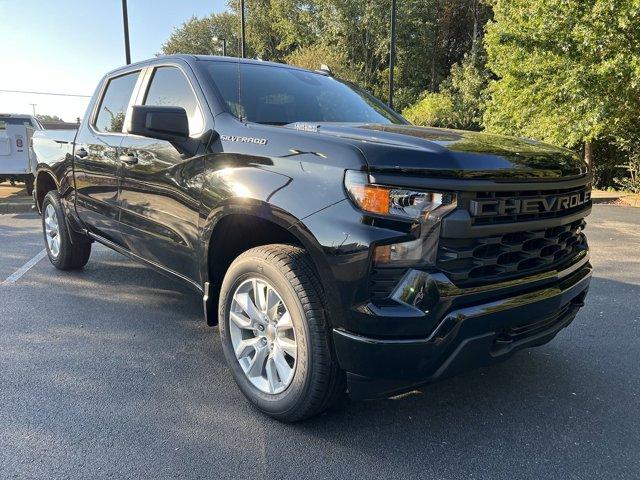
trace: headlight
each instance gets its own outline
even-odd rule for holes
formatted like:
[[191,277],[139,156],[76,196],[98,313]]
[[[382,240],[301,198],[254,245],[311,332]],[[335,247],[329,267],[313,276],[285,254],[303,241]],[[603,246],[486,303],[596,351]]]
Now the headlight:
[[414,220],[418,220],[428,217],[429,213],[441,207],[448,209],[455,206],[456,201],[454,193],[442,192],[429,192],[376,185],[369,183],[369,177],[366,173],[348,169],[344,179],[344,184],[351,199],[358,207],[366,212],[408,218]]
[[358,171],[348,170],[345,176],[345,187],[352,201],[362,210],[369,213],[413,220],[420,224],[420,233],[417,238],[400,243],[376,246],[373,257],[375,264],[418,264],[432,265],[435,261],[440,228],[440,221],[443,216],[453,210],[457,206],[455,194],[450,192],[421,191],[371,184],[366,173]]
[[423,219],[429,216],[429,213],[441,207],[447,209],[455,205],[455,195],[451,193],[441,192],[418,191],[379,185],[369,183],[369,177],[365,172],[348,170],[345,176],[345,187],[351,199],[359,208],[366,212],[382,215],[396,216],[416,220]]

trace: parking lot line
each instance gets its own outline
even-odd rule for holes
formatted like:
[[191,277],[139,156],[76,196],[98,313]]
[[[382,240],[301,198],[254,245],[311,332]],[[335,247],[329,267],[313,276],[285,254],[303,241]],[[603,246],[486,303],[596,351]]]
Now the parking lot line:
[[1,285],[6,285],[15,283],[21,277],[29,270],[34,266],[43,258],[47,255],[46,249],[43,249],[36,255],[23,265],[17,270],[3,281]]

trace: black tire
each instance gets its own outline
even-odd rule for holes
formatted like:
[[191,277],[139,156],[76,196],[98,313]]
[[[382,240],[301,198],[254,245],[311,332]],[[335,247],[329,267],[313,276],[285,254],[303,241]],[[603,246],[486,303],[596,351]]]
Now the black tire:
[[[89,259],[91,252],[91,243],[90,239],[82,235],[72,231],[68,228],[66,219],[57,191],[50,191],[46,195],[43,201],[42,208],[42,222],[45,245],[49,259],[54,266],[61,270],[72,270],[79,269],[85,266]],[[57,254],[52,251],[47,240],[46,223],[47,206],[51,206],[55,212],[58,225],[59,249]]]
[[[250,249],[237,257],[227,271],[221,287],[219,303],[219,326],[223,351],[234,378],[243,394],[261,411],[281,421],[293,422],[305,419],[324,411],[345,393],[345,378],[333,358],[331,344],[331,334],[319,280],[308,255],[303,249],[291,245],[273,244]],[[229,331],[229,315],[235,290],[246,280],[253,277],[265,280],[277,290],[292,318],[298,349],[295,370],[291,382],[285,390],[276,394],[265,393],[254,386],[244,373],[235,355]]]

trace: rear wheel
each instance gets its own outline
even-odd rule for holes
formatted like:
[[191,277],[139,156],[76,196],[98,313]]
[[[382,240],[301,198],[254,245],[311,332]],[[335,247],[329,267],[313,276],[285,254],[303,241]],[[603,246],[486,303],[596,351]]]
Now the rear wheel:
[[277,244],[254,248],[240,255],[227,270],[221,289],[219,307],[221,341],[224,353],[235,380],[243,393],[257,408],[279,420],[291,422],[310,417],[329,407],[345,391],[344,378],[332,356],[330,344],[330,331],[322,301],[320,284],[307,253],[298,247]]
[[91,244],[89,239],[68,229],[63,209],[58,195],[56,191],[51,191],[46,194],[42,206],[42,221],[45,245],[49,259],[56,268],[63,270],[70,270],[82,268],[88,262],[91,251]]

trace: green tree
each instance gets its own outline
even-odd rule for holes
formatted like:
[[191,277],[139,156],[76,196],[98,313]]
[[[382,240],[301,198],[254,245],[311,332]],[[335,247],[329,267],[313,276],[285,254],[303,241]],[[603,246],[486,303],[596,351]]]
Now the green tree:
[[49,123],[63,123],[64,121],[62,118],[56,115],[40,114],[36,115],[36,117],[40,122]]
[[389,1],[373,2],[366,0],[318,0],[319,21],[319,30],[323,42],[333,46],[339,51],[343,52],[347,60],[347,67],[353,74],[355,81],[378,96],[385,98],[385,71],[388,67],[389,5]]
[[454,127],[456,113],[454,109],[453,100],[449,94],[443,92],[437,93],[429,92],[425,92],[415,104],[405,109],[402,113],[404,117],[415,125],[439,127]]
[[640,3],[636,0],[494,0],[494,20],[488,24],[485,42],[488,54],[488,66],[499,78],[489,86],[489,98],[483,122],[489,130],[532,137],[571,147],[584,144],[585,158],[591,164],[594,142],[606,139],[628,150],[638,144],[640,125],[636,120],[640,107]]
[[193,17],[174,30],[167,41],[162,45],[162,54],[176,54],[181,53],[207,55],[222,55],[222,43],[213,41],[214,36],[227,41],[227,55],[235,57],[238,53],[238,29],[239,21],[236,15],[230,12],[223,12],[201,18]]
[[327,45],[319,44],[314,44],[308,46],[299,48],[285,58],[286,63],[313,70],[318,69],[323,65],[328,66],[334,75],[341,79],[352,81],[357,81],[356,75],[352,70],[348,68],[348,61],[345,53]]
[[[246,36],[249,56],[271,61],[284,61],[285,57],[299,47],[303,47],[314,43],[318,40],[317,31],[317,19],[315,1],[295,0],[246,0]],[[228,5],[239,17],[239,1],[231,0]]]
[[489,80],[489,73],[484,66],[483,56],[481,52],[472,51],[463,60],[452,67],[450,76],[442,82],[439,93],[425,92],[418,102],[403,111],[403,115],[410,121],[415,124],[471,130],[480,130],[485,106],[485,93]]
[[[368,0],[246,0],[246,30],[247,56],[282,62],[326,54],[334,58],[338,51],[342,62],[341,68],[334,68],[338,75],[351,80],[368,89],[381,98],[386,99],[388,87],[390,10],[391,0],[372,1]],[[398,3],[396,94],[396,107],[401,108],[412,103],[425,90],[436,91],[439,84],[448,75],[452,65],[459,62],[481,35],[484,24],[490,15],[490,8],[481,0],[404,0]],[[229,0],[229,12],[202,18],[192,18],[174,31],[163,47],[163,53],[187,53],[204,54],[219,53],[219,48],[210,39],[214,36],[227,38],[230,55],[237,55],[237,38],[239,30],[239,0]]]
[[404,0],[398,3],[398,85],[396,105],[401,108],[413,103],[423,92],[436,92],[442,81],[447,78],[453,65],[462,61],[465,54],[472,51],[481,39],[485,24],[491,15],[491,7],[483,0]]

